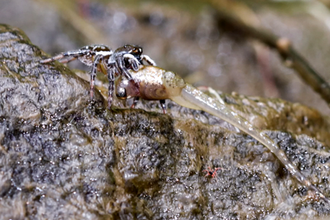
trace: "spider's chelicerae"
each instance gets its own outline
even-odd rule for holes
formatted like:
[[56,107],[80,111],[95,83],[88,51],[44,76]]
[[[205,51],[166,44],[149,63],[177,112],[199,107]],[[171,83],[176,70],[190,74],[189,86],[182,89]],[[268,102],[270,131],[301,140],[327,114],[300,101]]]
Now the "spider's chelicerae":
[[[93,99],[94,84],[96,73],[98,70],[102,72],[108,76],[109,83],[108,100],[108,106],[110,109],[112,102],[113,94],[115,77],[121,75],[125,76],[129,80],[133,80],[128,70],[131,69],[135,71],[139,71],[139,65],[143,65],[143,61],[145,61],[150,65],[156,66],[156,64],[148,55],[142,55],[143,51],[142,47],[137,46],[133,45],[126,45],[117,49],[113,51],[108,47],[104,45],[93,45],[91,46],[85,46],[80,49],[66,52],[60,54],[51,58],[45,59],[40,61],[40,63],[46,63],[51,62],[57,60],[63,63],[67,63],[76,59],[80,60],[84,64],[92,67],[90,74],[90,95]],[[134,100],[133,108],[137,100]]]

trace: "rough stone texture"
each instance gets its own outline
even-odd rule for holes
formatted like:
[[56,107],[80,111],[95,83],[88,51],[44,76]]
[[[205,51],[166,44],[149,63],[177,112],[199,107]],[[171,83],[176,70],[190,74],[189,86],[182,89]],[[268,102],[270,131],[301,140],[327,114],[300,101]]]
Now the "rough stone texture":
[[[288,174],[275,157],[263,146],[247,135],[238,131],[233,126],[205,113],[182,108],[171,102],[167,102],[169,114],[163,114],[154,102],[139,103],[136,110],[114,108],[111,112],[107,110],[100,94],[96,91],[93,103],[89,99],[89,84],[79,78],[67,68],[56,62],[49,64],[38,64],[44,55],[20,30],[1,24],[0,31],[0,215],[4,219],[206,219],[246,219],[305,218],[326,217],[330,212],[330,204],[308,199],[308,192]],[[268,134],[276,141],[300,170],[329,197],[330,193],[328,185],[329,168],[329,121],[314,110],[298,104],[289,103],[278,99],[251,98],[237,95],[221,94],[229,107],[243,115],[258,127],[270,130]],[[203,169],[220,167],[215,178],[204,177]]]

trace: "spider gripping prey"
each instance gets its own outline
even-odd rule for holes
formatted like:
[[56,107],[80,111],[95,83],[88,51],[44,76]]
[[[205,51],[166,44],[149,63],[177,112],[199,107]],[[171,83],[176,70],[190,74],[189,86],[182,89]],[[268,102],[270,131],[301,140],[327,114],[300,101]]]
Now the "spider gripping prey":
[[[130,71],[133,80],[128,80],[121,75],[116,82],[116,94],[120,99],[139,97],[148,100],[161,100],[170,99],[180,105],[186,107],[207,112],[233,125],[254,138],[270,150],[281,162],[294,178],[295,178],[304,186],[318,197],[329,203],[328,198],[304,176],[288,158],[284,152],[280,148],[266,133],[256,128],[244,118],[231,110],[220,97],[216,98],[212,98],[194,87],[184,82],[184,80],[175,73],[153,66],[144,66],[138,71]],[[216,172],[212,170],[206,174],[213,176]]]
[[[93,99],[94,87],[94,83],[97,71],[99,71],[107,75],[109,83],[108,94],[108,106],[110,109],[112,102],[113,94],[115,77],[119,76],[123,76],[129,80],[132,80],[132,77],[128,70],[130,69],[136,71],[140,68],[138,67],[143,64],[143,61],[150,65],[155,66],[156,64],[148,55],[142,55],[143,51],[142,47],[137,46],[133,45],[125,45],[113,51],[108,47],[104,45],[93,45],[89,46],[85,46],[77,50],[65,52],[51,58],[45,59],[40,61],[42,64],[51,62],[57,60],[62,63],[67,63],[76,59],[77,59],[87,66],[91,66],[90,77],[90,95]],[[137,97],[133,103],[132,107],[134,107],[138,99]]]

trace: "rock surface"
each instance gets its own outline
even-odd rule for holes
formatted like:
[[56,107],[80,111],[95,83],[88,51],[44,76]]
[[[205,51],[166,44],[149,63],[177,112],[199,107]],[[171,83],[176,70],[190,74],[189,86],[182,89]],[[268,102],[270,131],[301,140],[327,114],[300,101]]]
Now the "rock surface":
[[[5,219],[173,219],[238,219],[311,218],[330,215],[330,204],[309,199],[305,188],[295,181],[272,154],[263,146],[247,135],[238,131],[232,126],[208,114],[180,107],[168,101],[169,114],[162,114],[153,102],[139,104],[137,110],[121,109],[107,110],[101,95],[95,91],[94,102],[89,100],[89,84],[79,78],[70,70],[57,62],[45,65],[37,62],[45,56],[20,30],[1,24],[0,32],[0,215]],[[238,111],[258,127],[269,130],[268,134],[276,141],[302,172],[329,197],[330,191],[328,186],[329,166],[329,121],[313,109],[276,99],[265,99],[223,94],[223,98],[233,110]],[[215,178],[206,177],[203,169],[220,167]]]

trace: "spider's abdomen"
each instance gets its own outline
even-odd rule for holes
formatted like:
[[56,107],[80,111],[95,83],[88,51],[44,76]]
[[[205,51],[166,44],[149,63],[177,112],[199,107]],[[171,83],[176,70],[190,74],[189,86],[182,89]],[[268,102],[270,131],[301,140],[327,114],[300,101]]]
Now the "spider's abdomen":
[[77,58],[83,63],[88,66],[92,66],[96,56],[100,55],[102,58],[103,59],[101,60],[106,59],[112,55],[113,54],[112,50],[108,47],[104,45],[93,45],[89,46],[85,46],[80,49],[82,55]]

